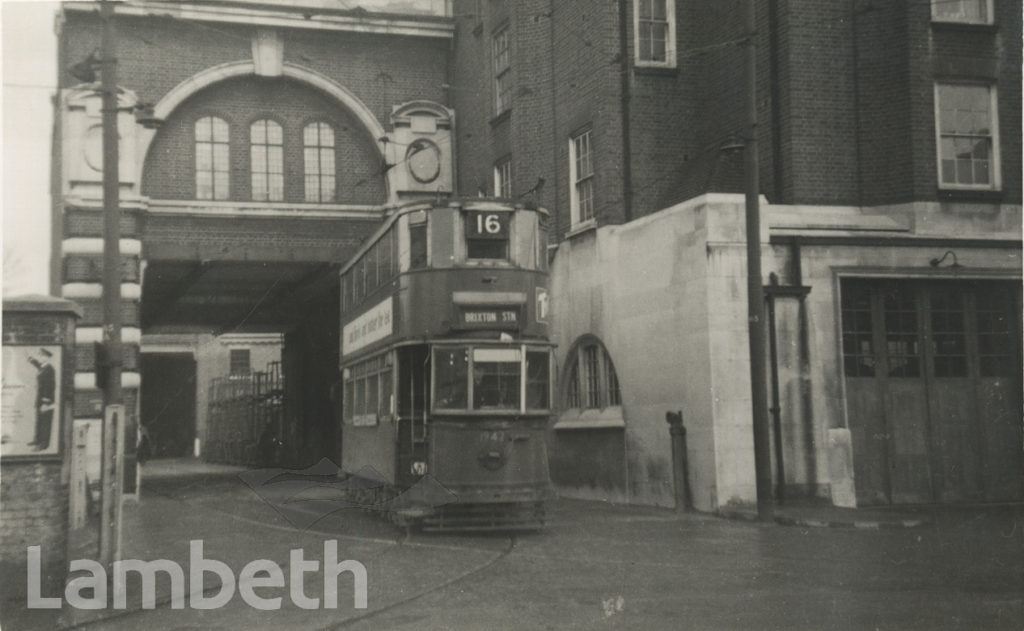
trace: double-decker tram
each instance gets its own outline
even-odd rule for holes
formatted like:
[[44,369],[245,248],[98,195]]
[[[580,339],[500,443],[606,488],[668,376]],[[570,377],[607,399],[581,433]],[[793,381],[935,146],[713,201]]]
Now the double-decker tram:
[[342,470],[350,476],[366,476],[368,471],[381,478],[392,496],[414,487],[427,475],[449,493],[441,506],[431,506],[429,500],[411,509],[397,510],[404,519],[428,530],[487,530],[538,529],[544,524],[544,502],[551,492],[544,436],[550,413],[552,361],[548,332],[547,212],[537,207],[490,199],[467,199],[439,203],[419,202],[399,207],[341,271]]

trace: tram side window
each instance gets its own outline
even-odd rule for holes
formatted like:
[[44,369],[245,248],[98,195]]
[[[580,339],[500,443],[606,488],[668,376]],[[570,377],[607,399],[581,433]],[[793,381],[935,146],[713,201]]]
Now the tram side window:
[[452,349],[438,348],[435,352],[436,407],[442,409],[465,409],[468,405],[468,372],[469,360],[467,348],[456,348]]
[[426,213],[420,212],[410,214],[409,222],[410,254],[410,269],[423,269],[427,267],[428,259],[427,236],[428,238]]
[[378,287],[378,260],[377,262],[378,248],[376,244],[368,250],[363,259],[365,265],[366,283],[366,295],[370,294]]
[[392,278],[394,272],[393,259],[393,246],[394,230],[390,229],[381,239],[376,246],[378,258],[378,268],[380,284],[384,284]]
[[519,409],[520,403],[521,364],[519,351],[515,349],[474,349],[473,362],[473,409]]
[[355,425],[371,425],[376,423],[380,417],[389,413],[391,388],[391,367],[386,365],[385,356],[379,356],[350,367],[345,389],[344,416]]

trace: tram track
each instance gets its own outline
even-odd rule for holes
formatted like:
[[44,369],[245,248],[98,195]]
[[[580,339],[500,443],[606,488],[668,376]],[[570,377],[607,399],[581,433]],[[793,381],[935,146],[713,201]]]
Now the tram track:
[[[405,548],[421,548],[454,551],[483,550],[476,546],[413,540],[409,529],[400,529],[395,538],[386,538],[339,533],[313,528],[301,529],[293,526],[274,524],[244,516],[227,509],[210,505],[204,502],[201,509],[219,514],[248,525],[277,532],[314,536],[322,536],[384,546],[378,554],[363,558],[364,561],[377,560]],[[310,626],[317,631],[331,631],[344,628],[390,611],[480,574],[509,555],[515,549],[516,537],[509,534],[503,546],[487,559],[437,584],[433,584],[385,605],[325,626]],[[99,627],[104,624],[121,623],[159,609],[168,609],[172,602],[172,597],[157,598],[154,609],[137,608],[122,610],[113,610],[107,615],[62,626],[61,629],[83,629]],[[194,503],[177,493],[150,487],[148,492],[161,498],[195,507]],[[221,590],[221,584],[206,587],[202,592],[203,596],[209,596]],[[286,561],[280,565],[286,573],[290,567]],[[199,486],[194,483],[183,486],[181,490]]]
[[515,548],[517,538],[511,534],[507,539],[507,545],[500,553],[475,567],[467,570],[439,584],[424,589],[409,596],[381,607],[357,616],[351,617],[334,624],[319,628],[317,631],[334,631],[348,627],[394,610],[431,594],[442,590],[480,574],[509,556]]
[[[478,575],[510,555],[516,546],[516,536],[509,535],[503,548],[495,556],[440,583],[426,588],[383,606],[329,625],[317,628],[316,631],[333,631],[345,628],[383,614]],[[301,531],[306,534],[331,536],[337,538],[345,538],[376,543],[393,543],[394,547],[385,549],[380,556],[403,547],[417,547],[452,550],[456,551],[470,549],[470,547],[411,540],[409,529],[403,529],[401,536],[395,540],[383,539],[350,535],[344,535],[316,529],[306,529]],[[261,527],[281,531],[295,532],[296,528],[261,522],[217,508],[207,507],[211,510],[223,513],[235,519]],[[170,499],[185,501],[165,494],[159,494]]]

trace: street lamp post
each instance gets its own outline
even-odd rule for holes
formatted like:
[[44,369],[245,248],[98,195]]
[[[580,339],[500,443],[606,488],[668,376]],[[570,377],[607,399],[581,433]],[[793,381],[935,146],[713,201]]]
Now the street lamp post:
[[116,50],[113,21],[114,8],[111,0],[101,0],[101,13],[103,24],[101,71],[103,174],[103,279],[102,286],[103,308],[103,343],[96,361],[100,364],[96,372],[102,383],[104,413],[103,432],[102,505],[100,548],[100,563],[108,567],[120,557],[122,466],[120,455],[123,451],[124,419],[121,374],[122,355],[121,346],[121,293],[119,179],[118,91],[116,69]]
[[765,346],[765,309],[761,262],[758,155],[756,50],[756,0],[747,0],[746,29],[747,33],[746,80],[746,106],[747,130],[744,151],[746,234],[748,295],[748,321],[753,435],[758,518],[762,521],[771,521],[773,517],[772,483]]

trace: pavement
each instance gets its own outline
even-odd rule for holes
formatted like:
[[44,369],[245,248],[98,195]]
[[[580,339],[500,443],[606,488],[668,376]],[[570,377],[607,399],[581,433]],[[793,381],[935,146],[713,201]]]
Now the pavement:
[[[2,629],[172,629],[178,631],[206,629],[564,629],[629,628],[662,629],[1024,629],[1024,506],[899,509],[841,509],[819,503],[791,503],[776,508],[773,523],[758,522],[752,509],[731,509],[722,516],[564,499],[553,502],[547,528],[538,534],[473,536],[409,533],[361,510],[333,512],[307,529],[298,528],[239,481],[241,469],[189,460],[157,460],[144,465],[142,500],[125,504],[123,559],[174,560],[188,572],[189,540],[203,540],[203,558],[221,560],[236,572],[256,558],[277,562],[289,579],[295,549],[307,559],[323,559],[325,541],[337,541],[338,558],[363,562],[369,578],[369,607],[360,610],[347,573],[339,577],[337,609],[298,607],[284,589],[279,611],[257,611],[237,596],[213,611],[173,607],[170,582],[162,578],[156,584],[156,608],[143,610],[138,584],[130,584],[126,610],[28,610],[6,602],[0,611]],[[221,582],[207,572],[202,589],[208,599],[221,591]],[[325,596],[314,579],[302,588],[309,598]]]
[[[780,525],[821,528],[828,527],[837,528],[884,529],[921,527],[933,522],[937,514],[946,511],[941,507],[907,507],[903,506],[887,507],[848,508],[831,505],[824,500],[799,498],[773,506],[771,513],[771,520]],[[732,519],[751,520],[759,520],[756,507],[725,507],[719,512],[720,516]]]

